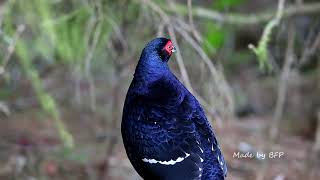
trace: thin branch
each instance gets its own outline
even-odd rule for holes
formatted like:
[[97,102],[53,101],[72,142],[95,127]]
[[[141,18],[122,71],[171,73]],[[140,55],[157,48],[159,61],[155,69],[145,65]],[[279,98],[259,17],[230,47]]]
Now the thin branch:
[[5,72],[5,68],[9,61],[12,55],[15,50],[16,44],[19,38],[25,29],[25,25],[23,24],[22,24],[18,26],[15,34],[13,40],[7,49],[7,51],[4,58],[3,63],[0,67],[0,75],[1,75]]
[[288,41],[288,46],[286,52],[285,61],[284,65],[279,82],[279,86],[276,105],[272,123],[269,134],[271,140],[274,141],[278,137],[279,133],[278,127],[283,115],[284,105],[286,97],[287,91],[288,80],[293,62],[294,62],[294,46],[295,34],[295,30],[293,30],[293,26],[289,28]]
[[174,44],[175,44],[177,51],[177,60],[182,78],[188,89],[190,89],[190,91],[193,91],[188,74],[183,61],[182,56],[180,52],[179,46],[177,43],[177,42],[174,30],[170,21],[170,19],[166,13],[156,4],[152,1],[148,0],[140,0],[151,7],[150,8],[154,11],[158,13],[164,22],[164,23],[168,25],[168,30]]
[[198,42],[201,42],[202,40],[202,39],[199,32],[196,30],[193,19],[192,6],[192,0],[188,0],[187,4],[188,6],[188,12],[189,24],[190,24],[193,35]]
[[[266,142],[265,147],[266,151],[264,152],[271,152],[276,139],[279,135],[279,128],[280,120],[282,119],[285,101],[286,99],[287,89],[288,83],[287,85],[289,75],[291,70],[291,65],[293,64],[294,60],[294,51],[295,33],[296,33],[292,23],[291,23],[289,27],[288,38],[287,48],[285,57],[285,61],[280,78],[278,84],[279,86],[277,98],[277,101],[274,114],[273,119],[270,125],[269,132]],[[268,159],[266,159],[259,172],[257,178],[257,180],[263,180],[265,177],[267,169],[269,163]]]
[[8,106],[5,102],[1,101],[0,102],[0,113],[2,113],[7,116],[8,116],[12,113],[11,112]]
[[[247,14],[227,13],[223,13],[209,9],[201,7],[192,7],[192,14],[197,17],[204,18],[216,21],[222,23],[241,26],[254,25],[267,22],[271,20],[276,12],[274,9],[268,10],[262,13],[246,15]],[[283,14],[283,18],[286,18],[301,14],[311,14],[320,12],[320,3],[311,3],[299,5],[291,5],[284,9]],[[177,12],[183,15],[188,15],[188,7],[182,4],[176,3]],[[173,11],[172,9],[168,8],[163,8],[169,11]]]
[[177,60],[179,67],[180,70],[185,83],[186,83],[186,86],[189,90],[191,92],[195,95],[204,108],[216,119],[219,127],[223,126],[222,125],[222,122],[220,118],[212,106],[201,97],[193,88],[190,81],[182,56],[180,52],[181,52],[178,45],[176,38],[176,35],[174,30],[171,25],[170,27],[169,25],[168,29],[170,36],[175,45],[175,46],[177,49]]
[[152,1],[148,0],[141,0],[143,3],[148,5],[153,11],[157,12],[162,19],[164,23],[168,26],[168,31],[171,38],[177,49],[177,56],[176,56],[181,75],[184,82],[187,88],[197,97],[200,102],[208,112],[220,122],[219,118],[217,114],[213,109],[204,99],[205,98],[200,97],[198,93],[196,93],[192,87],[186,68],[184,64],[180,49],[178,44],[175,32],[175,26],[172,25],[169,16],[156,4]]
[[315,141],[313,148],[313,151],[317,153],[319,153],[320,151],[320,110],[318,110],[317,115],[317,128],[316,132]]
[[172,26],[168,26],[168,30],[171,38],[173,42],[174,43],[177,50],[177,54],[176,56],[180,71],[183,79],[186,84],[187,88],[192,92],[195,92],[191,85],[190,79],[187,72],[183,59],[181,53],[180,48],[177,42],[176,35],[173,27]]
[[318,158],[320,154],[320,110],[318,110],[317,115],[317,125],[315,133],[315,138],[314,143],[312,147],[311,151],[309,154],[309,158],[307,159],[306,164],[307,169],[309,169],[309,179],[317,179],[314,177],[317,177],[318,168],[317,164],[319,163],[319,158]]
[[[217,124],[220,128],[222,125],[222,121],[215,110],[210,104],[195,91],[191,85],[191,83],[185,66],[184,63],[182,56],[180,52],[181,52],[178,45],[174,29],[170,29],[170,25],[168,28],[168,29],[170,36],[175,44],[175,45],[177,49],[177,59],[178,63],[182,76],[182,77],[184,76],[184,81],[187,81],[186,85],[189,90],[194,94],[202,105],[216,120],[218,124]],[[182,73],[184,73],[184,75],[183,75]]]
[[128,44],[126,40],[124,38],[123,33],[119,26],[113,18],[109,16],[109,17],[106,18],[109,23],[111,26],[116,37],[119,41],[120,42],[122,47],[123,47],[125,52],[129,51],[128,50]]
[[306,47],[305,50],[304,50],[300,60],[299,61],[299,65],[300,67],[306,64],[312,55],[314,55],[320,47],[320,32],[319,30],[318,34],[317,34],[315,39],[311,46],[312,47]]
[[279,0],[278,7],[276,14],[276,15],[273,19],[268,22],[264,29],[261,39],[260,39],[257,47],[256,48],[253,44],[249,44],[249,49],[250,49],[255,53],[258,58],[259,64],[259,68],[262,69],[267,68],[265,69],[270,70],[272,69],[272,65],[269,59],[268,45],[270,40],[270,37],[274,28],[279,25],[280,22],[282,18],[284,9],[285,0]]
[[[89,86],[90,106],[90,107],[92,111],[96,111],[96,95],[94,79],[92,76],[91,68],[91,64],[92,58],[100,37],[102,29],[102,19],[103,15],[101,8],[100,0],[99,2],[95,2],[94,6],[93,4],[93,8],[94,10],[96,6],[97,11],[97,15],[93,12],[87,28],[87,35],[86,42],[88,46],[87,50],[88,49],[86,57],[84,61],[85,63],[85,73]],[[91,37],[92,38],[92,42],[90,44],[90,42]]]
[[182,36],[195,50],[199,55],[203,61],[207,66],[211,74],[214,81],[217,86],[216,85],[217,90],[218,88],[219,96],[224,96],[229,104],[230,108],[230,111],[233,111],[233,99],[231,94],[232,94],[230,89],[226,82],[226,81],[221,73],[217,70],[212,62],[208,56],[198,43],[183,29],[181,27],[175,26],[175,27],[177,30]]
[[163,23],[159,23],[157,33],[157,37],[160,37],[164,35],[165,24]]
[[[292,22],[290,22],[288,30],[288,38],[287,46],[283,68],[279,79],[278,86],[279,90],[278,88],[277,100],[274,114],[273,119],[270,125],[268,134],[265,146],[265,151],[268,152],[272,151],[272,148],[276,140],[279,136],[279,125],[283,115],[284,108],[287,92],[288,80],[293,62],[294,62],[294,48],[296,33]],[[266,159],[257,175],[257,180],[262,180],[265,178],[267,170],[269,163],[269,161],[270,160]],[[278,24],[283,13],[284,12],[281,12],[283,8],[285,0],[279,0],[278,3],[278,12],[275,19],[271,20],[273,21],[277,21],[274,23]]]
[[192,6],[192,0],[188,0],[187,2],[188,8],[188,13],[189,23],[192,27],[194,23],[193,22]]

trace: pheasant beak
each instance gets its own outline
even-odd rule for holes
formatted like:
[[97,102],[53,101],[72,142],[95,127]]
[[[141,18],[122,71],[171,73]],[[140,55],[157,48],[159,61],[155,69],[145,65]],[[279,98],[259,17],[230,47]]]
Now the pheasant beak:
[[172,50],[170,51],[173,53],[175,53],[177,51],[175,47],[173,46]]
[[172,40],[169,40],[166,45],[165,45],[163,50],[167,52],[166,53],[170,56],[172,55],[172,53],[176,52],[176,49],[173,45],[171,41]]

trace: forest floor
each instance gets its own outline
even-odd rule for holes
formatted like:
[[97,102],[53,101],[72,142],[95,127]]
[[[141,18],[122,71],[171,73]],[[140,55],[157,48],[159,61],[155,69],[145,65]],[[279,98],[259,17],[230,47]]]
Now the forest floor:
[[[63,115],[69,129],[75,139],[75,149],[71,152],[63,148],[57,136],[57,133],[51,120],[37,109],[33,109],[26,112],[20,112],[5,118],[0,117],[0,179],[95,179],[128,180],[140,179],[131,166],[126,156],[121,140],[119,131],[110,128],[106,131],[108,125],[104,124],[98,119],[93,119],[92,114],[83,112],[77,112],[70,110],[66,111]],[[308,162],[309,154],[312,145],[311,141],[282,131],[277,144],[272,146],[272,152],[281,152],[285,153],[281,157],[260,159],[256,157],[256,151],[265,152],[267,157],[269,152],[264,151],[266,142],[264,134],[268,123],[270,119],[266,117],[252,117],[238,120],[230,120],[224,123],[222,128],[215,128],[217,135],[226,159],[228,163],[228,179],[235,180],[247,180],[256,179],[264,163],[268,160],[268,165],[266,169],[266,179],[284,180],[285,179],[293,180],[304,179],[317,179],[314,177],[320,177],[320,172],[316,172],[313,177],[309,177],[311,166]],[[105,168],[107,147],[108,142],[112,137],[116,137],[119,142],[115,144],[109,159],[109,167],[107,173]],[[236,152],[244,153],[249,152],[253,153],[253,158],[243,158],[233,157]]]

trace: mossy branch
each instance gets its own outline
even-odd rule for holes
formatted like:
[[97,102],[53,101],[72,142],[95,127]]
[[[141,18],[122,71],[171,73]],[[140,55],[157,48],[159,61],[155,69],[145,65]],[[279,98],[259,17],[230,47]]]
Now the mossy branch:
[[[196,17],[209,19],[218,22],[230,25],[242,26],[253,25],[264,23],[270,21],[274,16],[277,12],[272,9],[271,10],[267,10],[263,12],[254,14],[230,13],[224,13],[210,9],[197,6],[192,6],[192,14]],[[320,13],[320,5],[319,1],[314,3],[305,3],[301,5],[290,5],[285,8],[282,13],[282,18],[285,18],[300,14],[305,14]],[[188,8],[185,4],[175,3],[175,9],[166,8],[164,4],[159,4],[163,9],[169,12],[173,12],[178,13],[182,15],[188,15]]]
[[272,20],[268,22],[264,29],[262,36],[259,42],[257,47],[256,48],[253,44],[249,44],[249,49],[251,49],[256,55],[258,57],[259,67],[262,70],[266,69],[268,71],[272,70],[272,65],[269,59],[268,45],[270,41],[270,37],[272,33],[272,31],[280,22],[283,15],[283,12],[285,0],[279,0],[278,10],[276,16]]
[[65,147],[69,148],[73,148],[74,144],[73,137],[67,130],[64,124],[61,119],[59,110],[58,109],[55,101],[52,96],[45,92],[44,88],[43,88],[41,80],[38,73],[33,67],[32,65],[30,56],[27,49],[28,49],[26,45],[23,41],[18,41],[16,45],[16,52],[19,57],[19,58],[22,68],[25,72],[27,76],[30,80],[33,88],[39,101],[41,106],[44,110],[47,113],[53,118],[54,122],[55,125],[58,131],[60,138],[62,141]]

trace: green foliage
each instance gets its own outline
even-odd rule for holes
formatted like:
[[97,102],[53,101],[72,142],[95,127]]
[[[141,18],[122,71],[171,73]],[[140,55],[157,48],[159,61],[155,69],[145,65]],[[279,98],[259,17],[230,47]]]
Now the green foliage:
[[80,8],[68,15],[64,15],[60,18],[56,18],[55,14],[57,10],[53,3],[49,1],[37,0],[32,0],[32,2],[28,1],[11,1],[7,7],[3,25],[4,33],[7,41],[10,43],[9,39],[15,35],[16,24],[26,23],[27,31],[27,35],[19,38],[16,44],[16,54],[20,62],[21,67],[28,78],[36,94],[40,104],[44,111],[50,115],[58,131],[58,133],[66,148],[73,148],[73,137],[67,130],[60,116],[59,110],[54,98],[47,93],[44,88],[38,72],[33,65],[33,59],[38,56],[43,57],[40,59],[47,60],[56,61],[56,58],[63,60],[63,63],[70,64],[78,60],[83,61],[83,56],[85,52],[84,27],[89,15],[88,9]]
[[101,33],[99,39],[105,38],[109,34],[111,29],[110,25],[102,15],[97,15],[95,12],[95,8],[88,4],[82,3],[75,3],[69,2],[69,3],[45,1],[41,0],[32,0],[30,1],[16,1],[16,3],[11,4],[10,12],[6,17],[6,22],[3,24],[14,25],[17,21],[16,19],[12,19],[9,17],[21,17],[20,21],[25,22],[30,33],[24,40],[27,44],[32,43],[32,55],[41,56],[41,59],[48,61],[54,61],[68,65],[73,65],[78,64],[82,65],[86,55],[92,34],[99,30]]
[[57,57],[61,60],[67,63],[73,64],[80,60],[82,60],[84,56],[86,51],[85,32],[86,23],[90,16],[88,8],[81,8],[68,15],[59,18],[58,21],[51,21],[46,24],[54,24],[56,31],[56,37],[57,45],[54,46],[56,51]]
[[278,25],[282,17],[283,13],[284,0],[282,2],[283,4],[280,4],[276,15],[273,19],[269,21],[265,27],[261,38],[259,42],[257,47],[251,44],[249,44],[249,49],[250,49],[255,53],[258,58],[259,66],[260,69],[263,70],[271,71],[273,67],[272,66],[271,62],[269,60],[268,44],[269,44],[273,29]]
[[28,50],[26,46],[23,41],[18,41],[16,47],[16,52],[19,57],[22,68],[25,72],[27,76],[31,81],[31,83],[35,91],[39,101],[42,107],[53,119],[58,131],[60,137],[66,148],[72,148],[73,146],[73,138],[71,134],[67,131],[61,119],[60,114],[54,99],[48,93],[47,94],[43,88],[42,83],[37,71],[33,68]]
[[[24,24],[26,28],[24,35],[20,37],[16,45],[16,56],[20,63],[22,69],[26,76],[30,81],[40,104],[43,110],[50,115],[58,131],[60,137],[65,146],[69,148],[73,146],[73,137],[67,130],[60,116],[58,105],[52,96],[45,91],[37,70],[33,64],[35,58],[50,64],[62,64],[72,68],[75,67],[80,67],[83,74],[86,59],[88,54],[92,54],[91,59],[105,59],[108,55],[106,49],[109,37],[113,29],[108,18],[109,9],[113,8],[105,4],[101,6],[89,1],[85,2],[73,1],[46,1],[42,0],[16,1],[13,0],[6,3],[5,11],[2,28],[4,32],[1,36],[3,43],[5,47],[9,46],[15,33],[17,25]],[[119,12],[115,12],[113,18],[121,17],[123,13]],[[136,5],[129,10],[130,14],[136,13]],[[96,40],[95,48],[91,48],[95,38]],[[119,3],[111,3],[114,7]],[[98,5],[101,9],[97,10]]]
[[258,57],[259,69],[264,70],[271,71],[272,69],[272,65],[268,58],[269,58],[268,53],[268,44],[270,40],[270,36],[274,25],[273,23],[268,23],[262,36],[260,41],[259,42],[257,47],[253,46],[255,45],[250,44],[249,47],[256,55]]
[[7,98],[14,96],[14,94],[11,90],[10,92],[10,89],[0,88],[0,99],[5,100]]
[[213,54],[217,51],[216,50],[222,47],[224,43],[225,39],[226,35],[227,37],[227,32],[225,28],[225,27],[212,23],[208,23],[206,27],[206,32],[204,36],[204,41],[203,46],[208,53]]
[[216,0],[213,5],[214,9],[221,10],[225,9],[226,8],[231,8],[242,4],[246,2],[248,0]]

